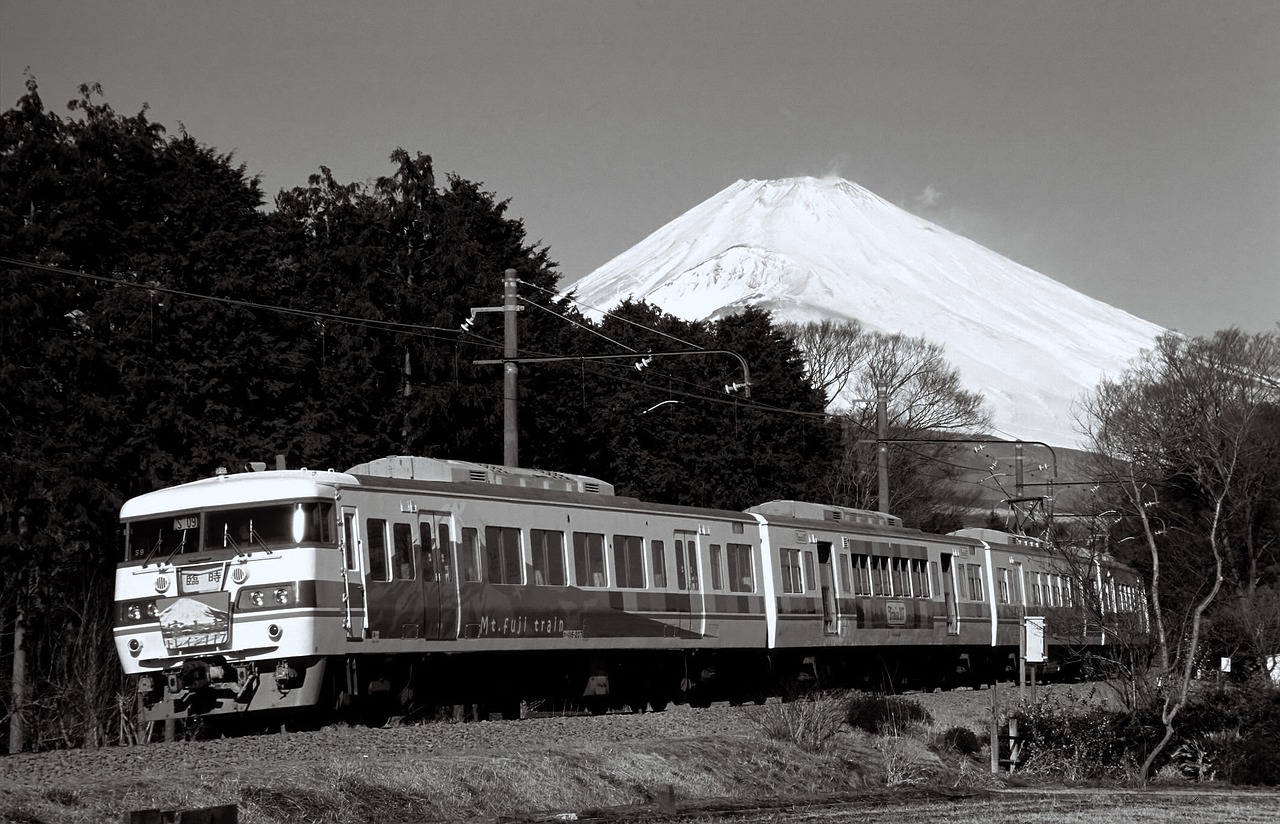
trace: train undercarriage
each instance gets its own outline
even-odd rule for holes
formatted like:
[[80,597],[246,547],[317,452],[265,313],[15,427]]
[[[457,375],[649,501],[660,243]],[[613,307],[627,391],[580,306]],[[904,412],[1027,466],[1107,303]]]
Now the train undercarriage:
[[896,647],[761,651],[757,650],[560,652],[375,655],[298,659],[234,664],[218,658],[190,659],[163,675],[144,675],[137,678],[139,721],[144,724],[174,720],[187,729],[217,732],[310,728],[338,721],[379,727],[392,718],[478,720],[496,717],[515,719],[534,713],[603,713],[616,710],[661,712],[673,703],[704,707],[720,701],[735,704],[762,703],[775,696],[788,701],[816,691],[847,689],[889,692],[981,687],[999,681],[1017,680],[1016,650],[997,648]]

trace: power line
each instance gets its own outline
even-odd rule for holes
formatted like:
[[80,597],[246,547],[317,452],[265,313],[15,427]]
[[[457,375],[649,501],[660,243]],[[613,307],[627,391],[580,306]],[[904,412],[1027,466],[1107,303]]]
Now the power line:
[[[704,348],[696,344],[682,339],[654,328],[628,319],[616,314],[598,308],[582,302],[570,295],[566,295],[565,299],[577,305],[599,313],[604,317],[610,317],[614,319],[694,348],[699,349]],[[556,293],[538,285],[521,280],[521,283],[555,296]]]
[[[456,341],[459,330],[426,325],[377,320],[257,302],[240,299],[202,294],[149,283],[144,283],[27,261],[0,255],[0,263],[16,267],[52,273],[139,290],[260,310],[375,329],[412,334],[430,339]],[[447,332],[455,336],[448,338],[423,333],[428,331]]]

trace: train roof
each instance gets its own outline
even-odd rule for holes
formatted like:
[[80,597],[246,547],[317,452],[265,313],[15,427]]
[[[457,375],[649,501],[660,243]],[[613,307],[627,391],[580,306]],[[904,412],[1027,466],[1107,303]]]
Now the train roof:
[[397,479],[434,481],[456,483],[484,483],[502,486],[552,490],[613,496],[614,485],[589,476],[526,468],[516,468],[482,463],[412,456],[389,456],[353,466],[348,471],[349,475]]
[[179,511],[242,504],[324,497],[333,498],[338,487],[356,485],[359,481],[349,473],[313,469],[257,471],[217,475],[140,495],[125,502],[119,515],[122,520],[156,516]]

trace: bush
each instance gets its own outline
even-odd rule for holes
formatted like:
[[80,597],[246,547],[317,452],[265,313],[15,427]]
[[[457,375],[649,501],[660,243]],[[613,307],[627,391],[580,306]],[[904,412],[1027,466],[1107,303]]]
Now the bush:
[[910,699],[873,693],[854,693],[848,700],[846,717],[848,725],[874,735],[889,732],[898,732],[917,726],[931,723],[933,716],[919,703]]
[[1130,745],[1132,720],[1129,714],[1077,703],[1058,703],[1043,702],[1013,712],[1009,718],[1018,722],[1021,770],[1051,774],[1070,780],[1124,777],[1135,759],[1135,754]]
[[820,693],[812,693],[794,701],[767,705],[753,708],[742,708],[742,712],[752,721],[757,724],[769,740],[788,742],[807,752],[819,753],[825,750],[834,736],[840,731],[845,714],[844,705],[840,696],[824,695]]
[[967,756],[975,755],[981,752],[983,745],[981,738],[970,729],[959,726],[953,726],[945,731],[942,736],[942,742],[944,746],[951,750]]
[[1224,755],[1226,763],[1220,775],[1235,784],[1276,786],[1280,784],[1280,745],[1273,736],[1262,737],[1253,736],[1239,739]]

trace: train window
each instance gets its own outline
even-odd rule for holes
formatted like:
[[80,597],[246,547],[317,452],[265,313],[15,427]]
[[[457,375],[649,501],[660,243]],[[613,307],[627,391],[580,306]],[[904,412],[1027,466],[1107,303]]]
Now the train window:
[[853,595],[866,596],[872,595],[870,571],[870,556],[863,554],[855,554],[850,556],[850,569],[853,587]]
[[370,518],[366,520],[367,543],[369,552],[369,578],[374,581],[390,581],[387,551],[386,520]]
[[419,526],[422,562],[422,576],[424,581],[432,582],[438,579],[437,564],[439,552],[434,545],[433,531],[433,523],[428,520],[419,521]]
[[650,541],[653,585],[656,588],[667,588],[665,545],[663,541],[660,540]]
[[356,570],[356,564],[355,545],[353,531],[353,517],[349,516],[344,516],[342,520],[342,532],[343,552],[345,559],[345,565],[347,570]]
[[411,525],[406,523],[394,523],[392,527],[392,574],[396,580],[412,580],[416,579],[412,547],[412,534]]
[[334,542],[333,531],[333,504],[321,502],[317,505],[313,504],[299,504],[298,509],[304,513],[305,525],[302,541],[307,542],[313,541],[331,546]]
[[880,556],[870,556],[870,568],[874,595],[881,596],[892,596],[893,593],[888,562],[887,558]]
[[452,568],[451,564],[452,552],[452,544],[449,525],[443,522],[438,524],[438,543],[439,557],[438,580],[445,582],[452,582]]
[[1001,604],[1010,604],[1009,570],[1007,568],[997,568],[998,597]]
[[492,583],[517,585],[523,583],[523,568],[520,551],[520,529],[513,527],[487,526],[485,530],[487,571],[487,580]]
[[698,582],[697,550],[696,539],[692,533],[683,533],[677,532],[677,537],[674,542],[678,588],[682,590],[697,591],[699,587]]
[[[216,510],[205,514],[203,549],[232,548],[248,552],[264,548],[295,546],[303,543],[333,545],[332,504],[312,501],[292,504],[276,504],[240,509]],[[176,524],[198,521],[197,515],[172,517],[133,524],[131,531],[137,531],[143,524]],[[196,552],[200,545],[194,532],[189,534],[182,551]],[[131,538],[131,544],[136,548],[138,541]]]
[[728,566],[729,586],[730,590],[736,592],[754,592],[754,578],[751,551],[751,546],[744,544],[729,543],[726,545]]
[[196,514],[166,517],[132,522],[127,525],[126,560],[153,559],[161,562],[168,556],[196,551],[200,548],[200,517]]
[[927,561],[923,559],[909,559],[911,587],[913,595],[918,598],[930,598],[930,593],[927,566]]
[[984,600],[983,582],[981,573],[982,569],[980,565],[972,564],[965,564],[966,575],[970,599],[976,601]]
[[782,548],[780,552],[781,576],[782,589],[784,593],[799,593],[803,591],[801,573],[800,549]]
[[810,551],[803,552],[804,573],[805,589],[812,590],[816,588],[816,582],[814,553]]
[[910,596],[910,584],[909,577],[907,573],[907,559],[901,558],[890,558],[890,575],[892,587],[892,594],[899,596]]
[[481,580],[480,554],[478,544],[478,530],[471,527],[462,527],[462,540],[460,564],[462,571],[462,580],[469,582],[477,582]]
[[643,541],[639,536],[613,535],[613,553],[617,587],[641,589],[645,587],[643,556]]
[[575,532],[573,536],[575,574],[577,586],[607,587],[604,557],[604,536],[600,534]]
[[723,582],[723,555],[721,546],[717,544],[710,544],[710,551],[711,577],[711,589],[719,591],[724,589]]
[[563,533],[558,531],[531,529],[531,549],[534,584],[541,585],[564,586],[566,582]]

